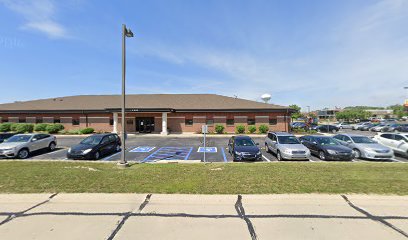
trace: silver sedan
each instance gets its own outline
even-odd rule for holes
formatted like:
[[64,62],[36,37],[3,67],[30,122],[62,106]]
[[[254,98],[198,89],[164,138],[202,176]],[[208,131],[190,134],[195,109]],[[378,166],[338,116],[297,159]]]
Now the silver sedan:
[[341,143],[341,144],[346,146],[352,149],[355,156],[355,158],[362,158],[376,160],[386,160],[394,158],[394,153],[392,149],[380,144],[366,136],[361,135],[349,134],[339,134],[333,137]]

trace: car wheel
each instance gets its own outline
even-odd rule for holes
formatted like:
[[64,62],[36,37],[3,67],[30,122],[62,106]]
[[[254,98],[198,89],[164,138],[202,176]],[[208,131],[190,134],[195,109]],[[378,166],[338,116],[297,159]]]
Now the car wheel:
[[116,150],[115,148],[116,152],[120,152],[121,150],[121,146],[120,145],[116,145]]
[[353,153],[355,158],[358,159],[361,157],[361,152],[357,149],[353,149]]
[[100,153],[98,150],[94,155],[94,159],[97,160],[100,158]]
[[56,146],[55,142],[51,142],[48,147],[48,149],[50,152],[55,150]]
[[319,151],[319,159],[323,160],[327,159],[325,157],[325,153],[323,151]]
[[29,153],[28,149],[22,149],[18,152],[17,157],[20,159],[24,159],[28,158],[29,154]]
[[278,161],[279,161],[283,160],[281,155],[280,151],[277,151],[277,157]]

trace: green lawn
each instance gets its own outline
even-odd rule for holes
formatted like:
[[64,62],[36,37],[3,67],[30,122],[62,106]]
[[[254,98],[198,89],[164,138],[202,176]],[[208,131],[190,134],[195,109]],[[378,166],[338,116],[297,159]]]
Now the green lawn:
[[0,163],[0,193],[83,192],[158,193],[224,194],[312,193],[367,193],[408,195],[408,164],[388,163],[316,163],[298,162],[242,164],[136,164],[126,169],[120,169],[114,164],[99,163],[41,162],[6,161]]

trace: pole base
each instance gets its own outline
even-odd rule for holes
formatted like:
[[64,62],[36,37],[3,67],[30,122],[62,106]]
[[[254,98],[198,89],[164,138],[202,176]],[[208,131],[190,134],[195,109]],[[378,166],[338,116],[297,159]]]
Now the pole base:
[[122,163],[123,162],[119,162],[118,161],[117,166],[121,168],[126,168],[130,166],[128,162]]

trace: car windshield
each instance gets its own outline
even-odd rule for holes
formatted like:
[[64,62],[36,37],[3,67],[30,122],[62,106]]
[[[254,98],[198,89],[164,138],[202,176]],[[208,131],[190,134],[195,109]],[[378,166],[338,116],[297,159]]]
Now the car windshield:
[[316,139],[317,143],[319,143],[321,145],[339,145],[339,143],[335,140],[333,138],[327,137],[317,137]]
[[99,144],[103,136],[99,136],[100,135],[96,136],[91,136],[86,138],[79,143],[83,144],[90,145],[95,145]]
[[236,139],[235,142],[236,146],[254,146],[255,144],[252,139],[248,139],[250,138],[246,139]]
[[31,136],[32,135],[14,135],[16,136],[10,137],[10,138],[5,141],[7,142],[28,142],[30,140]]
[[355,143],[368,144],[376,143],[376,142],[369,138],[364,136],[357,136],[355,137],[351,137],[352,139]]
[[299,140],[294,136],[278,136],[279,143],[282,144],[300,144]]

